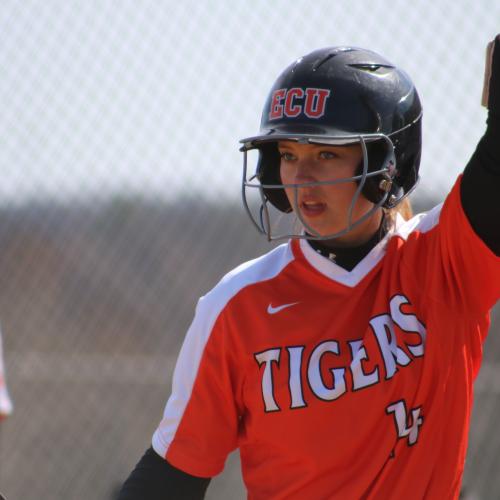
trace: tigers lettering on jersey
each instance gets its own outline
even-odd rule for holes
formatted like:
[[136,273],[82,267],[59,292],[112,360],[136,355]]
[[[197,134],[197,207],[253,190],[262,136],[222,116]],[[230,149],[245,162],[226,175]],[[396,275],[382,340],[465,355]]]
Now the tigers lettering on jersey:
[[[381,381],[382,374],[380,368],[383,368],[384,379],[389,380],[396,374],[398,367],[407,367],[415,358],[424,356],[426,333],[426,327],[415,315],[403,312],[401,307],[412,304],[404,295],[396,295],[389,301],[389,312],[371,318],[369,322],[370,331],[373,335],[381,355],[381,363],[370,372],[366,372],[362,362],[369,357],[362,339],[351,340],[342,344],[334,339],[324,340],[314,347],[309,356],[306,373],[307,382],[314,396],[323,401],[334,401],[350,391],[357,391],[375,385]],[[283,350],[288,351],[288,380],[290,396],[290,410],[307,406],[303,391],[302,371],[304,346],[288,346],[284,348],[274,347],[255,354],[255,358],[260,370],[262,366],[261,387],[265,413],[280,411],[284,403],[276,401],[274,390],[274,369],[281,369],[280,360]],[[346,366],[331,369],[333,384],[327,385],[323,379],[321,372],[321,364],[324,354],[329,353],[339,356],[342,348],[349,353],[350,363]],[[419,339],[417,343],[405,343],[404,346],[413,357],[411,357],[397,344],[396,326],[403,333],[416,334]],[[351,375],[352,383],[349,387],[345,376],[348,369]]]
[[289,89],[278,89],[272,93],[269,116],[269,120],[279,119],[286,115],[289,118],[293,118],[303,114],[312,119],[317,119],[323,116],[325,112],[327,99],[330,97],[330,89],[308,88],[304,89],[297,87]]

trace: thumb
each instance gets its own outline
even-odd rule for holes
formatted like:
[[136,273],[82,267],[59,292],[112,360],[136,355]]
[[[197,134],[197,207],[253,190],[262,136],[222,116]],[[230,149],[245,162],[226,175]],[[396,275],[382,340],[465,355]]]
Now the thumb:
[[486,59],[484,81],[482,99],[481,104],[496,114],[500,114],[500,34],[488,44],[486,52]]

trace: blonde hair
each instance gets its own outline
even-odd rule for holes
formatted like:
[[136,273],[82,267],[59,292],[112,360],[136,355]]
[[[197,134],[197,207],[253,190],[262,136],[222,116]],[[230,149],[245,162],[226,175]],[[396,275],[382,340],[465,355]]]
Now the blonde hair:
[[413,216],[413,211],[410,200],[406,196],[396,207],[389,209],[384,209],[385,218],[387,222],[389,228],[394,227],[396,220],[397,214],[400,214],[404,220],[410,220]]

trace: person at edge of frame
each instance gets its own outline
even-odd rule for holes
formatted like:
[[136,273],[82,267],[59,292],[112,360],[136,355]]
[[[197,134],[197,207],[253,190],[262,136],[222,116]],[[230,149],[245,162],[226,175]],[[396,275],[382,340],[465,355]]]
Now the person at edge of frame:
[[[244,176],[244,192],[254,189],[262,193],[261,215],[253,216],[244,193],[244,204],[255,226],[271,240],[281,238],[288,240],[267,254],[232,270],[198,302],[195,317],[188,331],[176,365],[172,392],[151,445],[124,483],[118,500],[203,499],[211,477],[221,473],[228,453],[239,447],[244,481],[250,499],[430,499],[459,498],[473,395],[472,383],[480,367],[483,343],[489,326],[489,311],[500,297],[500,34],[489,46],[483,100],[488,109],[486,133],[444,202],[427,213],[403,219],[400,208],[417,183],[421,149],[422,110],[416,89],[407,74],[376,53],[355,47],[336,47],[317,50],[295,61],[278,77],[265,103],[259,135],[241,140],[243,155],[254,148],[260,153],[254,177]],[[300,223],[301,231],[274,235],[273,212],[292,213]]]
[[[2,339],[2,334],[0,329],[0,426],[2,422],[9,416],[10,416],[13,410],[13,406],[12,401],[9,394],[6,382],[4,364],[3,350]],[[0,500],[5,500],[5,498],[0,492]],[[0,427],[0,434],[2,430]]]
[[0,329],[0,422],[5,419],[11,414],[13,410],[13,406],[12,401],[9,394],[6,382],[5,373],[3,352],[2,339],[2,334]]

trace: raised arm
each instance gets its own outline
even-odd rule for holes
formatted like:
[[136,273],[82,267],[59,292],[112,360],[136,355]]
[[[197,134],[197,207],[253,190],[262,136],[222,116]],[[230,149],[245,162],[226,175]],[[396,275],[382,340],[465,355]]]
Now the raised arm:
[[486,61],[483,97],[482,104],[488,108],[487,129],[465,169],[461,185],[461,199],[464,210],[475,232],[496,255],[500,255],[500,113],[500,34],[488,45]]

